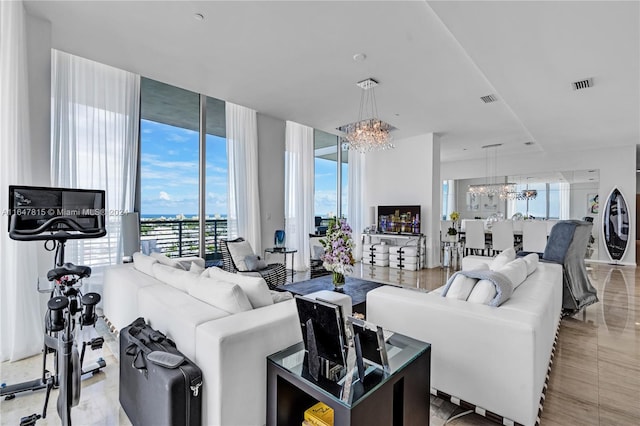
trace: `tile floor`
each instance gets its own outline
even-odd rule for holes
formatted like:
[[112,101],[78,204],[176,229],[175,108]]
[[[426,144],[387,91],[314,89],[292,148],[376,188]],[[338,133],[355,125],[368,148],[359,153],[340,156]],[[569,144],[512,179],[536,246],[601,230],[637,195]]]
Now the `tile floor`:
[[[542,425],[640,425],[640,274],[637,268],[598,264],[589,264],[591,282],[597,290],[600,301],[574,317],[566,318],[562,321],[559,340],[542,417]],[[108,364],[103,372],[84,380],[80,404],[72,410],[74,425],[131,425],[118,403],[118,362],[112,351],[117,351],[116,342],[102,323],[96,330],[108,338],[102,350],[87,353],[87,358],[103,356]],[[437,268],[413,272],[401,272],[387,268],[358,265],[353,275],[376,281],[399,284],[431,290],[440,286],[453,271],[449,269]],[[41,412],[44,399],[44,391],[22,393],[10,401],[0,401],[0,425],[17,425],[21,416]],[[9,384],[34,378],[39,374],[41,357],[37,356],[17,362],[0,364],[0,381]],[[451,403],[431,397],[431,425],[440,426],[463,411]],[[479,416],[471,414],[448,421],[448,425],[477,425],[494,424]],[[59,421],[55,409],[56,390],[51,397],[47,419],[37,421],[37,425],[58,425]],[[296,274],[295,281],[306,279],[304,274]]]

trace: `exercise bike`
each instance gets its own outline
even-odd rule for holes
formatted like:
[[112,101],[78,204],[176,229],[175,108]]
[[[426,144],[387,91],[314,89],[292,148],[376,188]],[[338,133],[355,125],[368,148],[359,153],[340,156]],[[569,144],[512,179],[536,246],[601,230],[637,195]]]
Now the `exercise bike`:
[[[30,215],[11,214],[10,219],[10,238],[22,241],[45,240],[45,249],[55,252],[54,268],[47,272],[47,278],[54,287],[44,290],[50,293],[46,314],[42,369],[42,376],[31,381],[9,386],[4,386],[0,389],[1,395],[8,399],[14,398],[17,393],[32,390],[47,389],[42,414],[34,414],[21,418],[20,426],[32,426],[39,418],[46,418],[49,399],[52,389],[58,388],[57,410],[63,426],[71,426],[71,408],[79,404],[81,389],[81,379],[83,375],[96,373],[106,366],[106,362],[101,358],[89,366],[82,367],[87,346],[94,350],[101,348],[104,342],[103,337],[97,337],[83,343],[80,355],[76,339],[76,327],[93,327],[97,319],[95,308],[101,298],[99,294],[91,292],[84,294],[80,291],[82,279],[91,276],[91,268],[64,262],[65,246],[68,239],[97,238],[105,235],[104,218],[104,208],[101,215],[56,215],[57,212],[69,212],[69,210],[49,208],[43,211],[53,214],[37,219],[25,220],[23,216]],[[72,194],[80,192],[85,199],[88,194],[98,197],[104,202],[104,191],[69,190],[50,188],[18,187],[11,186],[10,191],[10,200],[22,200],[25,194],[36,199],[44,193],[49,196],[52,191],[66,191]],[[47,354],[54,354],[54,372],[47,371]],[[40,209],[31,209],[28,211],[40,213]]]

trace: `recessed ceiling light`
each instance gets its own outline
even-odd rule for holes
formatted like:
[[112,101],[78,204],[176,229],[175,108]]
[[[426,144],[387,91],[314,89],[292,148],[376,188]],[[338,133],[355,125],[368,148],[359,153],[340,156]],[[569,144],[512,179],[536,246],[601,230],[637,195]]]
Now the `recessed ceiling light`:
[[353,55],[353,60],[357,62],[362,62],[366,60],[366,54],[362,53],[357,53]]
[[200,13],[195,13],[194,15],[194,19],[198,20],[199,21],[203,21],[204,19],[204,15]]

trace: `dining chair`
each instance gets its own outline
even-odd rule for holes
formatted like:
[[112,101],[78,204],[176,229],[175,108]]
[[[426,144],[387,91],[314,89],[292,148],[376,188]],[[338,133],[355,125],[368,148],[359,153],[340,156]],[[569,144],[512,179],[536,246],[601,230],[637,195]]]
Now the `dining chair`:
[[475,252],[480,251],[482,256],[487,248],[488,248],[485,240],[485,236],[484,221],[480,220],[470,220],[466,221],[465,240],[465,252],[468,253],[473,250]]
[[547,225],[545,221],[535,220],[527,220],[523,225],[523,233],[522,242],[523,246],[522,248],[524,252],[528,252],[543,253],[545,249],[547,241]]
[[509,220],[502,220],[494,223],[491,229],[492,233],[492,238],[491,249],[494,255],[495,254],[509,248],[514,248],[514,236],[513,221]]

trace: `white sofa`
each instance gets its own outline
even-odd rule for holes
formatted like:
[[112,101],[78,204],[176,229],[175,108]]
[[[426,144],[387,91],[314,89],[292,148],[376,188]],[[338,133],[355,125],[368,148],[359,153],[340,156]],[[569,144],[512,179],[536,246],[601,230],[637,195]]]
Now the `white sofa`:
[[[541,263],[534,270],[502,305],[494,307],[441,296],[442,288],[426,294],[415,290],[386,286],[370,291],[367,296],[367,319],[390,330],[399,332],[432,344],[431,375],[432,393],[449,396],[454,403],[465,401],[476,406],[476,412],[491,418],[495,414],[505,420],[527,425],[536,424],[539,413],[541,396],[546,379],[561,314],[562,300],[562,266],[557,264]],[[491,257],[468,256],[463,259],[463,270],[473,269],[483,263],[490,263]]]
[[[267,296],[253,294],[248,310],[234,313],[208,303],[191,295],[194,286],[204,290],[233,287],[233,297],[226,291],[222,305],[226,308],[231,298],[242,299],[240,305],[247,303],[249,291],[239,292],[233,281],[242,276],[228,273],[216,268],[215,278],[207,277],[209,270],[203,274],[186,271],[171,271],[164,266],[137,255],[135,263],[110,267],[106,270],[103,296],[105,317],[114,329],[120,330],[138,317],[144,317],[152,327],[161,331],[176,342],[177,347],[200,367],[203,373],[203,411],[202,424],[231,426],[262,425],[266,423],[266,357],[302,340],[295,302],[289,299],[275,304],[283,293],[272,294],[262,278],[248,277],[249,280],[262,280]],[[253,308],[261,296],[264,306]]]

